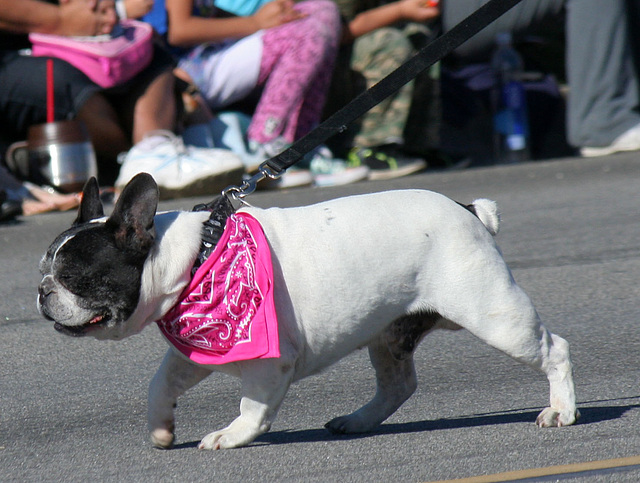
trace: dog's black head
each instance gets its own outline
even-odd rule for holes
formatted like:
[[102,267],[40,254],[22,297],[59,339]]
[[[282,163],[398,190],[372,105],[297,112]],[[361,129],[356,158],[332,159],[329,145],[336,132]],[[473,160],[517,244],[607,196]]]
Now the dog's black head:
[[117,327],[131,316],[138,304],[143,266],[155,240],[154,218],[158,202],[158,191],[156,183],[149,174],[139,174],[130,181],[122,192],[111,215],[105,220],[97,182],[94,177],[85,184],[77,218],[70,229],[59,235],[49,248],[40,263],[40,270],[43,277],[39,286],[38,309],[43,316],[55,322],[55,328],[64,333],[76,336],[103,333],[101,338],[118,338]]

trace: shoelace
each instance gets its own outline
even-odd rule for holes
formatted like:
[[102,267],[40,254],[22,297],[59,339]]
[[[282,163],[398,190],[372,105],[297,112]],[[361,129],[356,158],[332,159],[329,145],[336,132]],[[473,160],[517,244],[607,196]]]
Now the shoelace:
[[389,165],[390,169],[397,169],[398,165],[396,158],[381,151],[375,151],[369,148],[359,148],[355,147],[349,152],[348,157],[349,162],[355,165],[360,165],[366,162],[367,159],[373,159]]
[[[141,141],[135,146],[138,146],[151,138],[158,137],[163,137],[170,141],[176,151],[177,156],[179,160],[181,154],[186,154],[188,151],[181,137],[177,136],[172,131],[159,129],[160,130],[153,130],[146,133]],[[126,160],[129,151],[118,154],[117,161],[119,164],[123,164]],[[145,149],[150,150],[156,147],[159,143],[151,146],[144,145]]]
[[169,137],[171,141],[171,143],[174,148],[176,152],[176,156],[177,170],[179,174],[182,170],[182,161],[184,155],[188,154],[188,150],[183,141],[181,137],[177,136],[170,132],[168,132]]

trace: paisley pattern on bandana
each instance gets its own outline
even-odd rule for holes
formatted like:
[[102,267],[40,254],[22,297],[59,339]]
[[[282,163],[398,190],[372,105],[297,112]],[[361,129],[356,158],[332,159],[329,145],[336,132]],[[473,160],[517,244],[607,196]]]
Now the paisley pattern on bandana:
[[273,273],[269,246],[259,223],[247,213],[229,215],[223,234],[214,251],[198,270],[177,304],[158,323],[160,329],[169,342],[193,361],[200,364],[221,364],[250,359],[279,357],[278,327],[273,298]]

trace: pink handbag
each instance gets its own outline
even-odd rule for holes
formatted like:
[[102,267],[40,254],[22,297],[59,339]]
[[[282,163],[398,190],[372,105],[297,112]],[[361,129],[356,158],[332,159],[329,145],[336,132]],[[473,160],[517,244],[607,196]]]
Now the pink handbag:
[[69,37],[56,35],[32,33],[28,36],[32,44],[32,55],[58,58],[66,61],[85,73],[91,80],[102,87],[107,88],[124,83],[132,78],[150,64],[153,54],[153,29],[148,23],[127,19],[120,21],[111,34],[92,37]]

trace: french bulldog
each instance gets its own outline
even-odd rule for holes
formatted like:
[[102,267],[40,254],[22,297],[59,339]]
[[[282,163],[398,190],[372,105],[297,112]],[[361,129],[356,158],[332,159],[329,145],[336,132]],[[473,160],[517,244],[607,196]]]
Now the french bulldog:
[[[196,364],[171,346],[149,388],[148,421],[152,444],[167,449],[174,443],[174,409],[178,397],[216,370],[242,378],[241,414],[227,427],[206,435],[198,445],[202,450],[242,447],[269,430],[291,383],[322,370],[359,348],[367,347],[378,380],[375,396],[357,411],[331,420],[325,426],[333,433],[362,433],[374,430],[410,397],[417,387],[413,356],[416,346],[432,329],[466,329],[489,345],[546,374],[550,387],[550,405],[536,417],[539,427],[572,425],[578,418],[568,343],[544,328],[531,301],[515,281],[494,240],[500,224],[495,202],[481,198],[466,206],[427,190],[401,190],[346,197],[303,207],[262,209],[244,205],[237,212],[249,214],[261,224],[271,253],[273,269],[273,296],[277,317],[280,356],[215,365]],[[203,224],[210,214],[206,212],[157,212],[158,189],[151,175],[138,174],[123,190],[109,217],[104,216],[95,179],[86,184],[76,221],[50,245],[40,264],[42,276],[38,296],[38,311],[60,332],[75,336],[89,335],[99,339],[121,339],[140,332],[149,324],[162,318],[176,303],[191,278],[191,270],[200,249]]]

